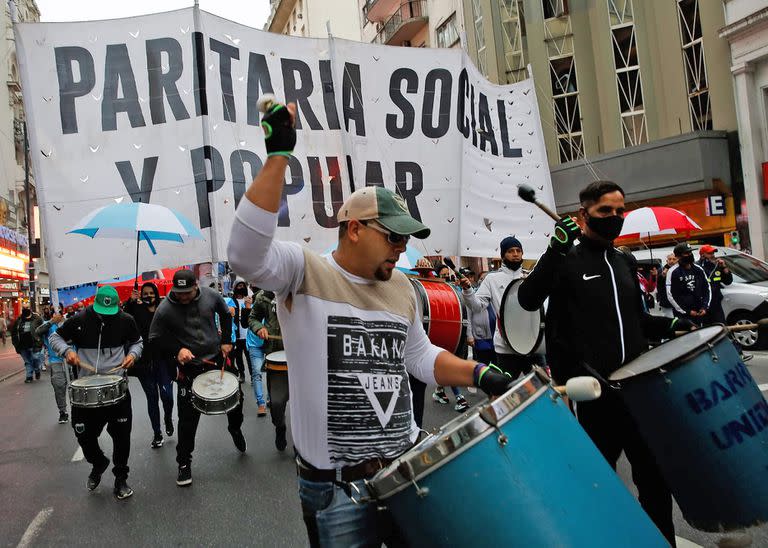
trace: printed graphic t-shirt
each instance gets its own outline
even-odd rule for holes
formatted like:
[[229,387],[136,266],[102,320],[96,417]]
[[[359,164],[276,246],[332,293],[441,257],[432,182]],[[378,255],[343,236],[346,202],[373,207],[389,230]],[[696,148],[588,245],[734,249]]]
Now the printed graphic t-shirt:
[[393,458],[410,448],[418,435],[418,429],[414,422],[408,372],[426,383],[434,383],[434,362],[441,349],[431,344],[417,316],[414,291],[406,276],[397,270],[388,282],[365,280],[345,271],[330,256],[320,257],[295,243],[272,240],[278,217],[243,199],[238,208],[228,251],[229,262],[241,276],[258,286],[277,293],[279,319],[289,367],[290,417],[294,442],[301,456],[317,468],[336,468],[378,457]]

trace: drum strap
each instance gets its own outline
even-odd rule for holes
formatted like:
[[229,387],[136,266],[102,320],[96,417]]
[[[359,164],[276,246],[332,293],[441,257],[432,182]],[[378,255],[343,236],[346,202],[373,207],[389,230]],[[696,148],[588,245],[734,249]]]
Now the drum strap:
[[586,369],[588,373],[594,377],[602,384],[606,386],[618,390],[619,386],[610,383],[599,373],[586,362],[582,360],[581,365]]

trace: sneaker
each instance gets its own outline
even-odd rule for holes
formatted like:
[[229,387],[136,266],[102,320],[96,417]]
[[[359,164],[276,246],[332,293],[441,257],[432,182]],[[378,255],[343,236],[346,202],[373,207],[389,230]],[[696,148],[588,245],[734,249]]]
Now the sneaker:
[[133,495],[133,491],[131,487],[127,483],[125,478],[117,478],[115,481],[113,493],[118,500],[123,500]]
[[27,383],[31,383],[33,382],[33,378],[31,377],[27,377],[29,378],[26,378],[24,382]]
[[433,400],[434,400],[439,403],[443,404],[447,404],[450,402],[449,401],[444,390],[442,389],[437,389],[433,392],[432,396]]
[[41,367],[42,372],[43,371],[47,371],[47,366],[43,365]]
[[166,415],[164,420],[165,424],[165,431],[167,436],[170,437],[174,434],[174,427],[172,418],[170,415]]
[[69,421],[69,417],[67,413],[65,412],[61,412],[58,419],[58,423],[61,424],[65,424]]
[[232,433],[232,437],[236,448],[242,453],[246,452],[247,444],[245,439],[240,429],[236,430],[238,431]]
[[40,380],[41,376],[41,372],[40,371],[36,371],[35,374],[35,378],[36,380]]
[[178,486],[188,486],[192,484],[191,464],[179,466],[177,479],[176,482]]
[[287,429],[285,425],[276,427],[276,433],[275,444],[278,451],[284,451],[287,446],[286,431]]
[[266,408],[266,406],[262,404],[263,405],[259,405],[258,408],[257,415],[260,417],[265,417],[267,413]]
[[163,446],[164,441],[162,435],[158,434],[156,434],[153,439],[150,446],[152,448],[159,448]]
[[86,486],[89,491],[92,491],[96,489],[100,483],[102,475],[109,465],[109,460],[105,458],[105,463],[101,466],[93,466],[92,470],[88,477],[87,481]]
[[466,411],[470,406],[468,402],[464,397],[464,396],[458,396],[456,402],[456,403],[454,407],[455,411],[460,412],[460,413]]

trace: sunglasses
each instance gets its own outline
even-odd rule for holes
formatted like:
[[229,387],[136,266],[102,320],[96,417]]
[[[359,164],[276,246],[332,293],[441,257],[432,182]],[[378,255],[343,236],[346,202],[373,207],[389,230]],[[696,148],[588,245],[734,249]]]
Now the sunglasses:
[[360,221],[360,223],[377,231],[385,235],[389,244],[396,246],[407,244],[409,241],[411,236],[398,234],[390,231],[374,221]]

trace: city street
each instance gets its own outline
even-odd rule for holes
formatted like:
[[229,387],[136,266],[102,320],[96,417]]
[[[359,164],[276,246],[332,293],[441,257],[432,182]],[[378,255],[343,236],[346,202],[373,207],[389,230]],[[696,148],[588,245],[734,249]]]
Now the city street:
[[[202,417],[193,462],[193,487],[180,489],[175,484],[175,435],[161,449],[150,449],[151,431],[146,413],[146,400],[135,378],[131,382],[134,415],[130,483],[136,494],[122,503],[113,498],[111,472],[106,473],[97,491],[88,494],[84,485],[90,466],[83,460],[70,426],[56,424],[57,413],[47,372],[38,383],[24,384],[24,374],[16,374],[0,383],[0,419],[4,425],[0,453],[0,546],[305,546],[306,540],[295,484],[295,472],[290,450],[280,454],[274,448],[272,427],[268,418],[257,418],[250,384],[246,384],[246,419],[243,429],[248,442],[248,452],[242,456],[234,448],[223,417]],[[427,395],[425,426],[433,428],[457,416],[451,406],[440,405],[431,400],[431,388]],[[677,535],[703,546],[714,546],[724,535],[703,534],[688,527],[677,512]],[[762,353],[749,363],[751,372],[763,389],[768,389],[768,353]],[[20,362],[9,345],[0,354],[0,379],[19,369]],[[754,546],[768,546],[768,526],[749,530]],[[456,486],[456,512],[465,511],[462,495],[469,486]],[[623,461],[620,472],[625,481],[630,477],[628,466]],[[109,454],[111,445],[105,432],[101,439]],[[473,404],[481,400],[481,394],[467,394]]]

